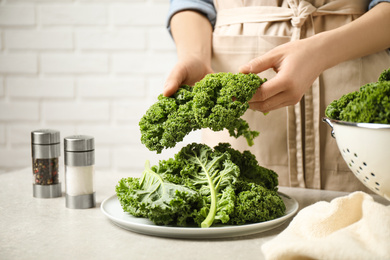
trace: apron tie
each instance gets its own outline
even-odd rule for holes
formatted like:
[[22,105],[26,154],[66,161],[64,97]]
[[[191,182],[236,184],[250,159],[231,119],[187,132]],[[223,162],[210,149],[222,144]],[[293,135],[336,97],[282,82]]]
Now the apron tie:
[[317,8],[313,6],[313,5],[306,1],[300,1],[298,5],[293,1],[289,0],[288,3],[293,12],[293,16],[291,18],[291,23],[294,28],[292,37],[292,41],[300,39],[301,35],[301,28],[308,18],[310,15],[311,21],[312,19],[312,14],[316,12]]
[[313,5],[306,1],[300,1],[298,7],[296,8],[292,8],[294,15],[291,20],[291,23],[293,27],[297,27],[300,28],[305,22],[308,16],[314,13],[317,9],[317,8],[313,6]]

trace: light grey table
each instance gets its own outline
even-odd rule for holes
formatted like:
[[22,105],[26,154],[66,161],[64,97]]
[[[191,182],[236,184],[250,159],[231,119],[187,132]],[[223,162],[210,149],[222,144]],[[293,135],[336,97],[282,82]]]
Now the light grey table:
[[[30,168],[17,171],[0,174],[0,259],[100,259],[181,259],[263,259],[261,245],[274,237],[287,227],[289,221],[275,229],[254,235],[234,238],[193,240],[187,239],[174,239],[150,236],[134,233],[123,229],[115,225],[100,211],[101,201],[115,194],[115,186],[120,178],[138,175],[134,174],[105,172],[96,172],[95,181],[97,200],[96,208],[80,210],[69,209],[65,207],[65,196],[49,199],[37,199],[32,196],[32,174]],[[299,203],[300,209],[321,200],[329,201],[336,197],[345,195],[348,193],[305,189],[280,187],[280,191],[296,199]],[[375,199],[387,205],[387,201],[375,195]],[[60,173],[64,192],[63,174]]]

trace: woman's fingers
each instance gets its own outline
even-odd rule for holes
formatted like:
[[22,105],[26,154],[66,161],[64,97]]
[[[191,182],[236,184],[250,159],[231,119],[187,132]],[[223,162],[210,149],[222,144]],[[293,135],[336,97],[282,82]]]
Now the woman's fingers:
[[269,80],[262,84],[253,97],[251,101],[264,101],[274,96],[283,91],[285,90],[281,89],[280,86],[284,86],[286,85],[280,81],[284,80],[279,78],[281,77],[277,74],[275,77]]
[[[249,103],[251,109],[259,110],[263,112],[268,112],[281,106],[286,103],[286,98],[284,94],[282,94],[286,89],[285,77],[283,77],[282,73],[277,73],[275,77],[269,80],[262,84],[253,97]],[[239,71],[243,73],[259,73],[271,68],[277,72],[280,66],[280,62],[282,55],[278,55],[278,52],[275,52],[275,50],[272,50],[261,56],[255,58],[250,61],[246,64],[239,68]]]
[[164,85],[163,94],[165,96],[170,96],[174,94],[178,90],[180,86],[184,84],[192,86],[193,85],[200,80],[206,75],[213,72],[209,64],[202,60],[197,57],[187,57],[189,58],[183,59],[176,64],[171,71],[166,80]]
[[165,82],[163,89],[163,95],[167,97],[173,95],[179,88],[182,84],[186,77],[186,70],[181,67],[182,66],[176,65],[172,70],[168,76]]
[[255,58],[250,61],[246,64],[242,66],[239,68],[239,72],[244,73],[259,73],[275,66],[275,59],[276,57],[272,55],[273,54],[269,52],[261,56]]
[[261,112],[266,113],[280,108],[285,106],[294,105],[296,104],[289,99],[289,95],[285,92],[282,92],[264,101],[249,101],[249,105],[250,109],[261,111]]
[[299,82],[294,81],[295,77],[289,73],[284,73],[287,71],[280,71],[275,77],[269,80],[262,84],[253,97],[249,102],[252,109],[259,110],[263,112],[268,112],[272,110],[277,109],[281,107],[290,105],[294,105],[300,101],[304,93],[304,89],[301,88]]
[[267,100],[262,102],[260,101],[253,102],[249,101],[249,108],[253,110],[257,110],[262,112],[265,113],[275,110],[282,107],[292,105],[288,99],[287,100],[285,96],[282,92],[281,94],[275,96]]

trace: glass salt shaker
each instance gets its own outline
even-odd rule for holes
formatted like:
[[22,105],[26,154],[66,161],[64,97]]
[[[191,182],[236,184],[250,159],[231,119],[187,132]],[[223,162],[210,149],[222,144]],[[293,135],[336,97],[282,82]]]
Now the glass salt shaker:
[[96,206],[96,197],[94,185],[94,173],[95,171],[94,166],[95,162],[94,141],[94,137],[83,135],[72,135],[74,136],[69,136],[64,139],[65,165],[65,176],[66,198],[66,208],[81,209],[91,208]]
[[56,130],[46,129],[31,131],[32,164],[33,176],[33,196],[37,198],[49,198],[62,197],[61,184],[59,181],[59,168],[60,146],[60,132]]

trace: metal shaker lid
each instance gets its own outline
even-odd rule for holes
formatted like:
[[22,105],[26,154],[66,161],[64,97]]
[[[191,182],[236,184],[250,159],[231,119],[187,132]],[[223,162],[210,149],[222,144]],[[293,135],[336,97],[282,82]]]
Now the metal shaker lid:
[[71,135],[73,136],[69,136],[64,139],[64,150],[67,152],[78,152],[93,151],[95,147],[94,144],[94,139],[92,136],[82,135]]
[[60,142],[60,132],[56,130],[46,129],[40,129],[31,132],[31,143],[34,144],[42,145],[59,144]]

